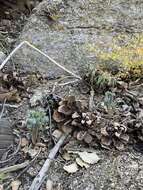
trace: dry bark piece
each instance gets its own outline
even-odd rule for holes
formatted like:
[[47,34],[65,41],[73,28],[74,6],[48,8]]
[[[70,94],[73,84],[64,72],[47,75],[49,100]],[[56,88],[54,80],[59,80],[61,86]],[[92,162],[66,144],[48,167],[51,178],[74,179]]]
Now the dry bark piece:
[[9,146],[13,144],[13,141],[14,139],[11,127],[11,123],[6,119],[2,118],[1,120],[0,118],[0,158],[4,152]]

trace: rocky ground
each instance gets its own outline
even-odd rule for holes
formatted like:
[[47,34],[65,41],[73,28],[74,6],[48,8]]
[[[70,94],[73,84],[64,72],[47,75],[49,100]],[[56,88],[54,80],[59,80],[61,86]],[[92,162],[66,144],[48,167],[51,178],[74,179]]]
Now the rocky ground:
[[[18,34],[12,40],[8,41],[11,37],[11,32],[5,39],[6,47],[1,49],[6,53],[9,44],[17,46],[21,41],[26,40],[47,54],[74,73],[78,75],[82,75],[84,68],[89,64],[98,64],[98,60],[95,52],[95,48],[98,47],[99,51],[104,49],[110,52],[111,45],[115,39],[119,45],[124,45],[130,42],[137,35],[142,36],[143,28],[143,5],[142,1],[129,1],[125,0],[119,1],[118,0],[106,1],[101,0],[97,1],[92,0],[88,1],[67,1],[62,0],[58,1],[44,1],[37,6],[26,23],[20,21],[19,25],[17,21],[12,20],[14,27],[18,26],[18,31],[20,31],[20,36]],[[69,162],[62,159],[62,151],[53,163],[50,169],[49,177],[53,181],[55,190],[79,190],[83,189],[90,190],[102,190],[106,189],[129,190],[136,190],[143,189],[143,162],[142,153],[136,152],[130,145],[125,151],[118,151],[114,149],[106,150],[102,148],[94,148],[97,154],[100,158],[100,161],[86,169],[79,167],[78,171],[72,174],[70,174],[64,171],[63,165]],[[49,61],[42,55],[41,55],[31,48],[25,45],[12,59],[12,63],[17,66],[17,71],[32,71],[36,72],[50,80],[41,85],[39,81],[33,86],[31,90],[41,88],[41,91],[45,91],[50,94],[54,84],[60,76],[65,77],[67,73]],[[47,147],[43,151],[42,156],[38,156],[38,161],[36,165],[32,166],[18,178],[23,183],[19,189],[28,189],[30,184],[42,165],[52,145],[47,139]],[[54,92],[62,97],[66,95],[76,95],[76,99],[81,99],[88,103],[90,97],[86,90],[78,83],[56,88]],[[30,107],[27,106],[27,99],[23,99],[23,106],[22,106],[11,114],[11,118],[18,118],[21,122],[25,119],[27,110]],[[92,147],[81,144],[77,146],[78,142],[75,140],[67,143],[67,149],[77,151],[78,149],[83,150]],[[1,23],[10,21],[1,18]],[[25,131],[23,137],[28,138]],[[24,130],[20,129],[20,135]],[[21,26],[24,26],[21,33]],[[15,29],[12,33],[13,36],[15,33]],[[18,175],[15,172],[14,178]],[[0,24],[2,28],[5,24]],[[48,133],[45,138],[49,138]],[[44,185],[41,189],[45,189]],[[119,37],[124,36],[124,38]]]

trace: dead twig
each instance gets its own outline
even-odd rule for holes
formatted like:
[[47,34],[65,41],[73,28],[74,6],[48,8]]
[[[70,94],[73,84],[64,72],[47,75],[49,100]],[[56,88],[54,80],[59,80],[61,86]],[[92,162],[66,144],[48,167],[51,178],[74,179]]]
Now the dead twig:
[[0,161],[0,164],[3,164],[7,162],[11,161],[18,152],[20,150],[21,144],[21,137],[19,137],[19,143],[17,147],[15,152],[13,154],[12,153],[8,159]]
[[68,135],[69,134],[66,134],[62,135],[58,142],[57,142],[53,148],[50,152],[48,157],[40,171],[33,181],[31,186],[29,190],[37,190],[39,189],[46,178],[48,174],[49,166],[50,168],[51,163],[55,157],[58,152],[60,148],[63,144]]
[[2,106],[2,110],[0,116],[0,120],[2,117],[4,112],[6,100],[6,98],[5,98]]
[[18,170],[21,169],[25,168],[29,163],[29,161],[26,161],[26,162],[19,164],[7,167],[0,169],[0,174],[3,174],[13,172]]
[[[20,105],[16,105],[10,104],[5,103],[5,107],[17,109]],[[4,105],[0,103],[0,107],[2,107]]]
[[35,156],[29,163],[27,166],[27,167],[24,168],[18,175],[15,180],[17,180],[22,174],[28,170],[28,169],[38,157],[39,156],[41,152],[41,147],[38,152]]
[[89,105],[89,111],[93,112],[91,111],[93,111],[94,103],[94,93],[95,93],[93,89],[92,88],[90,92]]

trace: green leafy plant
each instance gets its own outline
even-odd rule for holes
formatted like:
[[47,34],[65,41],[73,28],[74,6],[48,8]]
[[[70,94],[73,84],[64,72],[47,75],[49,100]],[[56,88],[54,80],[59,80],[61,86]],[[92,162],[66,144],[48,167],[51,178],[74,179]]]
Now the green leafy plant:
[[103,71],[95,65],[90,65],[88,69],[88,71],[85,77],[85,79],[92,87],[96,92],[97,89],[99,93],[100,90],[101,92],[106,91],[110,88],[115,87],[116,83],[116,78],[109,73],[110,72]]
[[32,134],[32,143],[35,144],[37,140],[38,136],[39,129],[49,121],[49,119],[44,110],[38,110],[40,111],[31,110],[33,111],[29,111],[28,114],[27,123],[27,127],[31,130]]
[[110,111],[114,110],[116,105],[114,101],[115,95],[115,93],[109,91],[108,90],[105,94],[103,102],[104,102],[104,105],[108,111]]

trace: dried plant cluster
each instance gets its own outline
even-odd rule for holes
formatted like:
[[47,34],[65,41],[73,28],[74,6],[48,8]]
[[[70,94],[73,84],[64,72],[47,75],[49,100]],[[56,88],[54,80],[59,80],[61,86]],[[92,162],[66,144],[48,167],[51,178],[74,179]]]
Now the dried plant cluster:
[[[108,149],[114,147],[119,150],[124,150],[127,144],[134,144],[138,142],[143,141],[143,97],[141,92],[143,91],[143,84],[133,84],[133,83],[129,85],[125,84],[124,88],[118,89],[120,88],[114,88],[113,91],[107,92],[105,94],[100,100],[96,99],[96,107],[94,112],[89,112],[87,108],[79,101],[78,101],[72,96],[67,97],[61,101],[59,103],[58,107],[54,111],[53,115],[53,119],[57,122],[58,126],[62,131],[67,132],[72,132],[73,136],[80,141],[84,141],[87,144],[94,147],[99,144],[103,147]],[[113,97],[111,99],[112,93]]]
[[29,75],[24,73],[12,72],[8,72],[6,73],[0,72],[0,102],[3,102],[5,98],[7,100],[5,101],[16,102],[20,102],[22,96],[26,97],[27,95],[27,90],[30,86],[35,84],[39,79],[37,75],[33,74],[29,74]]

